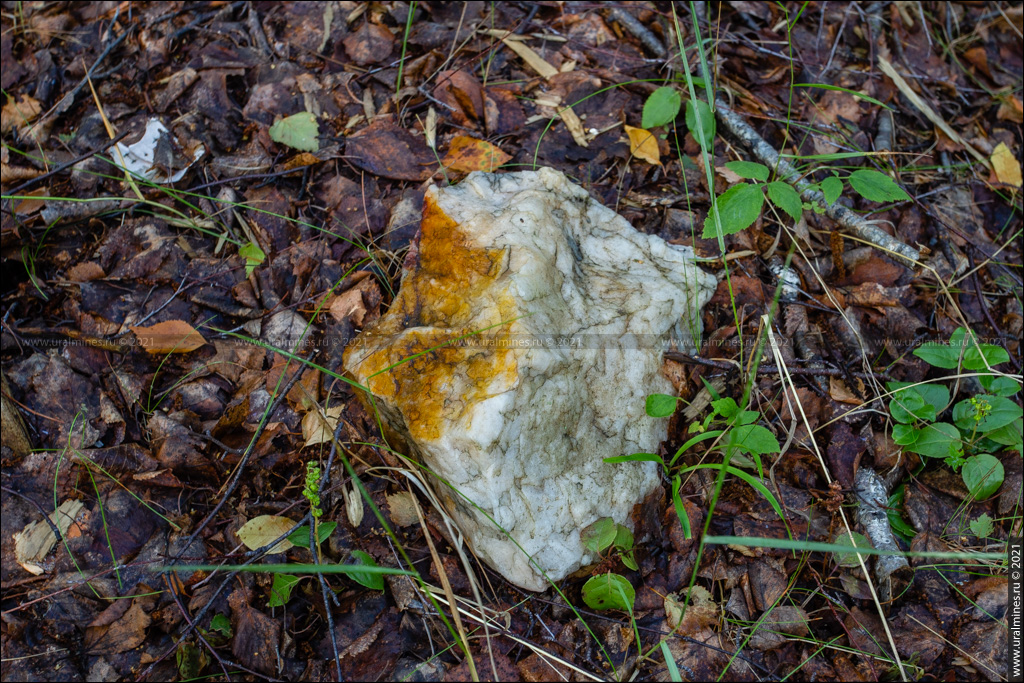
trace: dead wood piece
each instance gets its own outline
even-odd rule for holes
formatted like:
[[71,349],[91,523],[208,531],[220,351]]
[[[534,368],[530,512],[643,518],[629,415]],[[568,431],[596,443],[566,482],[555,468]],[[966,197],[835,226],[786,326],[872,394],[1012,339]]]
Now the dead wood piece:
[[[857,514],[859,523],[874,548],[888,551],[901,552],[893,536],[887,513],[885,508],[888,498],[886,487],[880,476],[873,469],[861,467],[855,476],[855,493],[860,503]],[[902,594],[913,580],[914,574],[905,555],[901,554],[877,555],[874,565],[874,572],[882,601],[887,602]]]

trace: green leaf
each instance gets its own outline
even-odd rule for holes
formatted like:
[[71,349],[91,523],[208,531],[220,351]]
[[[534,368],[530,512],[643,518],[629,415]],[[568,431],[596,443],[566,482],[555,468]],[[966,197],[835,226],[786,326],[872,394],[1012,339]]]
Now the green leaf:
[[882,203],[894,201],[905,201],[910,199],[909,195],[888,176],[878,171],[866,169],[860,169],[850,174],[848,181],[852,188],[859,194],[870,201]]
[[904,449],[927,457],[946,458],[962,453],[960,434],[956,427],[948,423],[941,422],[926,425],[921,429],[919,437],[915,443],[904,446]]
[[992,535],[994,527],[992,518],[986,513],[982,513],[979,517],[971,521],[969,525],[972,533],[979,538],[986,538]]
[[238,254],[246,259],[246,278],[250,277],[257,266],[261,265],[265,260],[266,256],[262,249],[254,242],[250,241],[238,249]]
[[268,607],[277,607],[286,605],[290,598],[295,585],[301,580],[301,577],[280,573],[276,573],[274,577],[272,586],[270,590],[270,597],[268,603]]
[[729,397],[711,401],[712,408],[715,413],[726,419],[730,419],[739,411],[739,407],[735,401],[735,400]]
[[662,394],[652,394],[647,396],[645,408],[646,414],[649,416],[658,418],[671,416],[675,411],[677,403],[679,399],[673,396]]
[[730,188],[719,197],[705,220],[703,232],[703,238],[712,238],[717,236],[717,230],[715,216],[719,216],[723,235],[738,233],[749,226],[759,217],[764,200],[764,196],[760,187],[745,183],[741,183]]
[[667,86],[663,86],[654,91],[644,103],[641,128],[648,129],[668,124],[674,121],[678,114],[681,106],[681,96],[675,88]]
[[633,551],[629,551],[620,554],[620,558],[624,565],[628,568],[634,571],[639,571],[639,567],[635,559]]
[[1002,463],[991,454],[979,454],[967,459],[961,473],[963,480],[971,495],[978,500],[986,499],[998,491],[1004,480],[1004,469]]
[[584,585],[582,591],[583,600],[590,608],[600,610],[617,609],[632,613],[635,597],[635,590],[626,578],[618,574],[608,573],[603,575],[591,577]]
[[634,539],[632,532],[626,527],[620,524],[615,525],[616,534],[615,532],[614,544],[619,551],[623,552],[628,552],[633,549]]
[[1020,452],[1024,443],[1024,420],[1017,419],[1014,423],[990,432],[986,434],[987,438],[1001,445],[1008,446]]
[[[950,399],[949,389],[945,385],[936,383],[918,384],[909,388],[916,383],[891,381],[886,383],[887,390],[894,392],[894,399],[898,398],[902,401],[905,394],[917,393],[924,402],[924,406],[921,419],[933,420],[935,417],[926,417],[932,413],[928,409],[929,405],[936,416],[948,406]],[[914,410],[916,415],[919,410]]]
[[942,342],[926,342],[912,352],[915,355],[934,367],[949,369],[956,368],[959,361],[959,349]]
[[[293,545],[306,548],[309,548],[310,531],[308,525],[304,525],[293,532],[288,536],[288,540],[292,542]],[[318,537],[318,543],[323,543],[337,527],[337,522],[324,522],[319,524],[317,533]]]
[[[953,412],[954,423],[963,431],[967,433],[974,431],[976,424],[977,432],[983,434],[1003,428],[1024,416],[1024,412],[1021,407],[1011,400],[1005,397],[982,394],[959,402],[955,406]],[[984,402],[987,406],[986,411],[980,421],[975,419],[977,411],[973,402]]]
[[916,442],[920,437],[921,431],[913,426],[905,424],[895,424],[893,427],[893,440],[897,445],[907,446]]
[[769,171],[768,167],[760,163],[745,161],[732,161],[725,164],[725,167],[742,178],[750,179],[765,182],[769,176]]
[[751,424],[760,418],[760,414],[756,411],[742,411],[738,419],[738,425],[746,425]]
[[936,412],[934,406],[930,405],[915,388],[905,388],[895,392],[889,404],[890,412],[895,420],[904,424],[912,424],[917,420],[931,421],[936,419]]
[[1019,392],[1021,388],[1021,384],[1009,377],[999,376],[989,374],[980,376],[979,381],[987,393],[995,395],[1009,397],[1014,395]]
[[836,546],[845,546],[851,548],[850,552],[835,551],[835,561],[838,566],[850,568],[861,566],[857,556],[851,549],[860,548],[871,548],[872,546],[865,536],[857,532],[852,532],[854,542],[851,543],[849,535],[842,533],[837,536],[833,541]]
[[319,148],[318,136],[319,132],[317,116],[308,112],[301,112],[280,120],[271,126],[269,130],[269,136],[274,141],[301,151],[316,152]]
[[672,499],[674,508],[681,525],[685,539],[688,540],[692,539],[692,532],[687,514],[679,493],[681,485],[681,477],[678,475],[673,478],[672,487]]
[[[364,586],[372,590],[384,590],[384,579],[382,574],[373,574],[353,571],[349,575],[351,579]],[[359,550],[353,550],[351,554],[358,564],[373,567],[378,567],[377,562],[366,552]]]
[[758,455],[778,452],[782,449],[773,433],[764,427],[754,424],[738,426],[732,430],[731,442],[742,450],[754,455]]
[[[687,126],[693,137],[701,146],[706,151],[711,149],[716,130],[714,113],[706,102],[699,100],[688,100],[686,104],[686,114],[685,118]],[[698,119],[700,124],[698,129]]]
[[886,510],[888,519],[893,531],[899,534],[908,542],[915,536],[917,532],[903,517],[901,511],[905,494],[905,485],[900,485],[889,498]]
[[645,453],[636,453],[628,455],[603,458],[604,462],[610,463],[633,462],[656,462],[665,465],[661,457],[655,454]]
[[661,650],[666,663],[666,668],[669,675],[669,680],[673,683],[681,683],[683,679],[682,678],[680,672],[672,654],[665,640],[661,640],[660,645]]
[[843,181],[839,178],[835,176],[830,176],[822,180],[820,184],[826,203],[831,205],[838,199],[842,192],[843,186]]
[[767,194],[772,203],[789,215],[794,221],[798,221],[802,215],[803,209],[801,198],[794,188],[787,183],[778,181],[767,184]]
[[617,526],[611,517],[603,517],[584,528],[581,532],[581,539],[585,547],[594,553],[599,554],[612,545],[616,538],[617,530]]
[[226,638],[230,638],[232,634],[232,629],[230,619],[224,614],[218,613],[212,618],[210,626],[210,631],[219,633]]

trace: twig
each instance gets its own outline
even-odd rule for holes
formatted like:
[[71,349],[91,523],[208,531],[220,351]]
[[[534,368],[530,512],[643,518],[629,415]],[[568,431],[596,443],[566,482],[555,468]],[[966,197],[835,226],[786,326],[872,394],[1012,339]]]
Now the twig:
[[[881,477],[872,468],[860,467],[855,478],[855,494],[860,503],[857,513],[858,521],[874,548],[900,553],[900,549],[893,536],[885,507],[887,503],[888,493]],[[903,554],[877,555],[874,565],[875,575],[878,581],[880,597],[885,603],[902,594],[913,580],[914,572],[910,567],[907,559]]]
[[838,224],[867,242],[891,253],[905,263],[913,267],[920,261],[920,252],[893,237],[839,203],[827,204],[822,193],[803,180],[800,173],[752,128],[741,116],[737,114],[720,98],[716,98],[715,111],[718,118],[729,132],[745,144],[759,161],[776,171],[781,179],[795,186],[805,201],[817,204],[824,209],[827,215]]
[[17,195],[29,188],[77,164],[90,158],[95,155],[105,151],[128,135],[130,131],[126,130],[115,138],[106,142],[98,148],[85,153],[71,160],[64,163],[41,175],[28,180],[4,194],[11,195]]
[[[720,98],[716,98],[714,105],[716,115],[730,133],[743,142],[760,161],[777,172],[781,179],[795,186],[805,201],[814,203],[825,209],[827,215],[841,226],[869,243],[891,252],[896,256],[913,267],[920,259],[920,252],[892,237],[874,225],[840,204],[827,205],[822,193],[812,188],[810,184],[803,180],[801,174],[755,131],[741,116],[737,114]],[[650,31],[632,16],[618,8],[613,8],[609,15],[639,39],[650,51],[661,57],[667,57],[667,51]]]

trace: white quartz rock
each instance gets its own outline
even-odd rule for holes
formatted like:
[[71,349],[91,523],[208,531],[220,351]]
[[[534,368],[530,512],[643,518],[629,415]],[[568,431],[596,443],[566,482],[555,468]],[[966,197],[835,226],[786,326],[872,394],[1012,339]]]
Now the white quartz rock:
[[647,417],[643,409],[649,393],[672,393],[671,385],[660,373],[664,340],[670,337],[682,348],[692,348],[694,332],[699,342],[699,311],[712,295],[717,280],[693,264],[693,251],[639,232],[556,170],[544,169],[506,174],[471,173],[459,186],[429,189],[425,198],[417,263],[403,278],[401,289],[386,315],[346,352],[345,368],[374,395],[373,404],[414,455],[442,480],[434,486],[476,554],[516,585],[539,591],[593,560],[581,542],[580,530],[603,516],[632,527],[631,511],[660,482],[655,463],[606,464],[601,458],[655,451],[666,436],[667,420]]

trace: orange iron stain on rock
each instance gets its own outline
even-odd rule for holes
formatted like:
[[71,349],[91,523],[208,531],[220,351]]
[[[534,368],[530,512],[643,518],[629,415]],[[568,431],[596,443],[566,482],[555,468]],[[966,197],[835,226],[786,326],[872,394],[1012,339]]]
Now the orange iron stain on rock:
[[505,293],[488,308],[487,320],[480,320],[480,300],[507,268],[507,250],[474,246],[457,223],[444,213],[429,195],[424,202],[418,267],[406,275],[389,314],[381,318],[376,327],[364,332],[368,341],[356,349],[372,351],[353,368],[353,373],[374,395],[394,402],[405,417],[409,435],[416,440],[435,440],[441,435],[443,422],[459,419],[473,404],[510,389],[516,381],[517,365],[512,350],[483,345],[476,332],[491,327],[484,334],[509,331],[507,323],[518,315],[512,297]]

